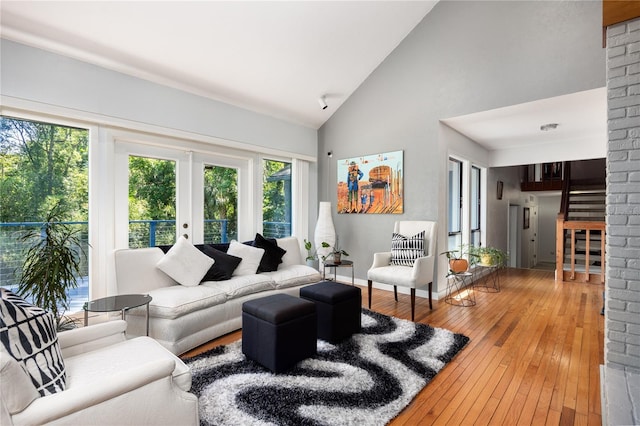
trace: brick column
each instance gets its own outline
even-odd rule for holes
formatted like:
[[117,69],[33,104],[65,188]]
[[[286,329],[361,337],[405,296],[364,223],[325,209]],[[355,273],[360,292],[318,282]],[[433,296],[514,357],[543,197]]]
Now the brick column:
[[640,424],[640,360],[640,18],[607,27],[607,78],[609,139],[607,154],[606,276],[605,331],[605,366],[601,368],[602,410],[602,424]]
[[640,18],[608,27],[607,33],[607,66],[608,122],[609,138],[607,160],[607,216],[605,338],[605,365],[609,367],[640,372]]

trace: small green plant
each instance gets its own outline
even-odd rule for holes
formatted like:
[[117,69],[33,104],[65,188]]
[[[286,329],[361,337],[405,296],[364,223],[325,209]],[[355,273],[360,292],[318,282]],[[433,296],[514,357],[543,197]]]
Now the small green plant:
[[312,260],[316,260],[317,258],[317,254],[315,250],[314,250],[311,242],[305,239],[304,240],[304,247],[307,252],[307,256],[305,260],[309,261]]
[[334,246],[332,246],[326,242],[322,242],[322,248],[331,248],[331,251],[326,255],[320,257],[325,264],[327,259],[332,258],[334,263],[339,264],[342,256],[349,256],[349,253],[344,250],[340,248],[338,239],[337,238]]
[[471,250],[474,256],[479,260],[480,264],[490,266],[503,266],[507,262],[508,258],[508,254],[504,251],[500,249],[493,247],[489,246],[485,247],[479,246],[481,247],[472,247]]
[[30,244],[25,255],[20,276],[18,292],[21,296],[31,297],[34,304],[54,315],[58,329],[70,328],[74,324],[74,320],[64,316],[64,312],[69,308],[68,289],[77,287],[77,278],[81,273],[81,257],[86,255],[82,249],[78,235],[79,231],[61,222],[65,213],[60,204],[55,204],[47,214],[46,218],[40,229],[33,229],[20,236],[19,240]]

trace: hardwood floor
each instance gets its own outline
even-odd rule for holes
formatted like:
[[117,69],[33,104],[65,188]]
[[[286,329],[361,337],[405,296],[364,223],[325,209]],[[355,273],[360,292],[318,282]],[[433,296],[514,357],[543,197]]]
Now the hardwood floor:
[[[507,269],[501,272],[499,293],[476,292],[477,305],[473,307],[456,307],[434,299],[434,309],[430,312],[427,299],[416,298],[416,321],[462,333],[470,337],[469,345],[423,389],[414,400],[390,425],[517,425],[601,425],[599,365],[603,364],[604,318],[601,314],[603,286],[598,284],[555,283],[552,272],[532,270]],[[399,302],[394,301],[392,292],[373,289],[372,310],[405,319],[410,319],[410,303],[408,295],[399,294]],[[219,338],[185,354],[191,356],[216,346],[238,340],[242,334],[238,331]],[[363,288],[363,307],[367,302],[367,289]]]

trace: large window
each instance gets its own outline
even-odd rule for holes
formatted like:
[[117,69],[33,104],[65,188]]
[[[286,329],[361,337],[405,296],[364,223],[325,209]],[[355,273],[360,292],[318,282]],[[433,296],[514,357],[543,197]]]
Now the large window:
[[69,290],[71,312],[81,309],[89,294],[88,229],[89,208],[88,203],[88,149],[89,131],[57,124],[24,120],[2,116],[0,123],[0,285],[14,290],[18,287],[22,264],[27,246],[20,238],[25,232],[40,229],[48,212],[57,205],[62,213],[62,220],[76,231],[81,243],[78,252],[86,255],[80,255],[82,273],[78,280],[78,288]]
[[263,234],[265,237],[276,238],[286,237],[291,235],[291,221],[292,213],[291,190],[291,163],[271,160],[263,160]]

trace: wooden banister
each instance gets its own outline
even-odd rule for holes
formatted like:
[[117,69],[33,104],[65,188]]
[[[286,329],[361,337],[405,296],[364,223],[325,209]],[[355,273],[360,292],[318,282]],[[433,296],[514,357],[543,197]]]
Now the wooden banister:
[[[555,276],[556,280],[567,281],[593,282],[599,278],[599,282],[603,285],[605,274],[605,247],[606,227],[605,222],[591,221],[565,221],[563,213],[559,213],[556,222],[556,271]],[[593,274],[590,270],[591,231],[599,231],[601,235],[600,248],[600,273]],[[576,271],[576,246],[575,244],[577,231],[585,231],[585,256],[584,271]],[[571,235],[570,252],[570,259],[569,270],[565,270],[564,260],[565,256],[564,234],[568,229]]]

